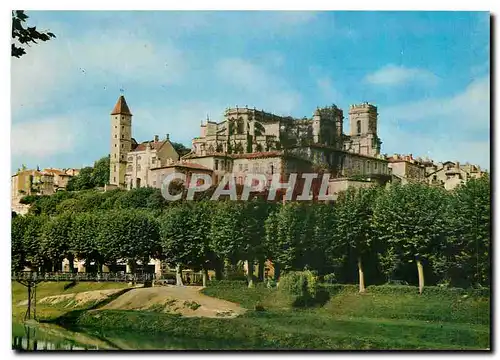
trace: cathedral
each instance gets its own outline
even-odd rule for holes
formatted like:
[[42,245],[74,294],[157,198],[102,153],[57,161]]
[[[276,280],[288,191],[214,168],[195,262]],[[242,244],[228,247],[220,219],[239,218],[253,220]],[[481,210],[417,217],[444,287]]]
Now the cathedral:
[[352,184],[363,186],[376,181],[386,183],[390,176],[388,162],[380,153],[381,141],[377,134],[378,109],[373,105],[366,103],[351,106],[349,110],[349,135],[345,134],[343,128],[344,112],[335,105],[316,109],[311,118],[296,119],[290,116],[279,116],[261,110],[237,107],[225,110],[221,122],[210,121],[202,122],[200,128],[200,136],[193,139],[190,152],[180,158],[167,135],[162,140],[156,134],[153,139],[139,143],[132,137],[132,114],[123,96],[121,95],[111,113],[111,151],[109,188],[117,187],[129,189],[147,186],[160,188],[164,177],[173,172],[184,172],[188,177],[194,173],[204,173],[211,176],[213,184],[218,184],[226,173],[231,173],[237,184],[243,184],[246,175],[250,173],[265,174],[270,182],[273,175],[279,173],[285,182],[289,174],[321,171],[331,173],[330,191],[337,192]]

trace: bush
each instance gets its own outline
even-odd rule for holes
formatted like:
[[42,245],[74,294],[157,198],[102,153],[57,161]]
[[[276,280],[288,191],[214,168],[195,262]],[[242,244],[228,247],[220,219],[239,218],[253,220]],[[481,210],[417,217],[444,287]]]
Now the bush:
[[288,294],[295,298],[294,305],[302,305],[307,306],[315,301],[318,291],[317,280],[313,273],[309,271],[304,271],[300,272],[291,272],[281,277],[279,285],[279,290]]
[[332,273],[324,275],[323,279],[324,283],[331,284],[337,283],[337,281],[336,277],[334,273]]

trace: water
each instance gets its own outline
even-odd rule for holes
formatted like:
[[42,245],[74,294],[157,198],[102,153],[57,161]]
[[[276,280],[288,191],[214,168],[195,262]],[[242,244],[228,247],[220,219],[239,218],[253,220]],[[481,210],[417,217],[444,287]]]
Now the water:
[[104,350],[109,348],[105,343],[101,344],[99,339],[94,338],[85,334],[69,331],[58,326],[45,324],[13,324],[12,333],[12,349],[20,351],[40,351],[63,350]]
[[19,351],[45,351],[64,350],[69,351],[116,350],[201,350],[234,348],[235,344],[229,344],[225,342],[197,339],[172,337],[165,334],[158,334],[140,333],[120,330],[116,331],[103,331],[79,329],[77,331],[69,330],[53,324],[37,323],[24,324],[18,323],[13,323],[12,340],[12,349]]

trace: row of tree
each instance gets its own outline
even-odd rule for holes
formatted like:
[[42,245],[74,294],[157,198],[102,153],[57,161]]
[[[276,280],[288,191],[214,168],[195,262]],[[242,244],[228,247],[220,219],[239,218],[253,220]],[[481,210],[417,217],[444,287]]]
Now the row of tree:
[[[387,188],[351,189],[341,194],[335,203],[289,202],[285,204],[273,204],[257,198],[247,202],[233,201],[209,201],[183,202],[160,211],[141,209],[96,210],[79,212],[69,211],[80,205],[77,201],[70,205],[65,199],[55,209],[68,208],[51,216],[45,214],[15,217],[12,224],[13,266],[18,269],[28,266],[49,268],[64,258],[77,258],[113,267],[119,259],[126,259],[133,265],[151,258],[164,259],[179,270],[183,267],[206,271],[213,268],[220,279],[225,264],[236,264],[245,260],[250,264],[259,263],[258,278],[263,279],[264,260],[271,260],[274,265],[276,278],[283,272],[307,269],[317,271],[320,275],[333,274],[339,283],[359,283],[360,291],[364,291],[365,283],[376,284],[396,279],[424,286],[424,278],[431,284],[449,283],[455,286],[490,286],[490,183],[488,177],[474,180],[452,192],[420,184],[394,185]],[[248,279],[251,287],[253,280],[253,266],[249,266]]]

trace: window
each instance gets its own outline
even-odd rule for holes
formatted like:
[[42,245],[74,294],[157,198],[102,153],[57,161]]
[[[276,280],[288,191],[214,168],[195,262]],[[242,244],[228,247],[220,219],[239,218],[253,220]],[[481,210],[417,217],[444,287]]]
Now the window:
[[378,163],[376,161],[374,164],[374,168],[376,171]]
[[153,181],[153,186],[156,186],[156,181]]
[[437,175],[433,175],[433,181],[436,181],[437,179]]
[[272,162],[270,165],[270,170],[271,174],[274,174],[274,165]]
[[141,160],[141,156],[139,156],[138,155],[137,160]]
[[357,122],[357,133],[358,135],[361,134],[361,122],[359,119]]
[[122,133],[121,138],[124,139],[124,135]]
[[117,155],[115,153],[114,156],[115,160],[117,157]]
[[247,171],[248,169],[248,164],[244,164],[244,170]]
[[141,171],[141,166],[139,163],[137,166],[137,171]]
[[122,142],[121,147],[123,150],[124,145]]
[[116,182],[116,177],[113,177],[113,182]]
[[117,135],[115,133],[114,138],[117,138]]
[[121,155],[121,160],[124,160],[124,155]]
[[243,169],[243,164],[239,164],[239,171],[241,172]]
[[128,161],[132,161],[133,159],[134,158],[130,156],[129,158],[128,156]]
[[114,144],[114,147],[117,147],[117,144]]
[[241,177],[238,177],[238,184],[243,185],[243,177],[239,176]]
[[121,126],[121,130],[124,130],[124,126]]
[[122,116],[121,119],[124,120],[124,116]]
[[215,170],[218,170],[218,166],[219,164],[218,160],[215,160]]
[[116,165],[114,165],[114,171],[116,171]]

